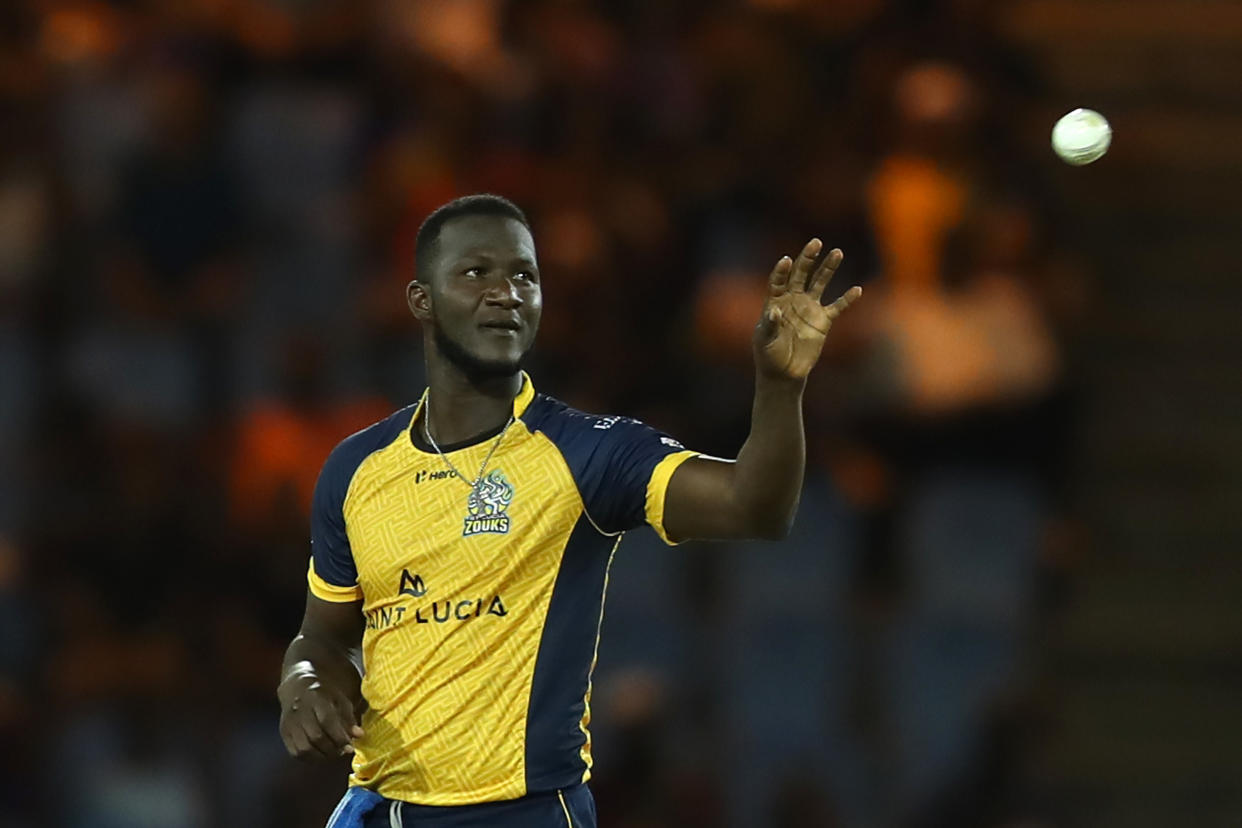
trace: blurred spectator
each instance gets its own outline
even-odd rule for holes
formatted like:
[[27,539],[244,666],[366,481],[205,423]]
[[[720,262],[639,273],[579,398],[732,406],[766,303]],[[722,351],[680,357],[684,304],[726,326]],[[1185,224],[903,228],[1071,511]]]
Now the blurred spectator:
[[280,397],[258,403],[248,411],[239,426],[231,473],[231,511],[237,527],[244,532],[261,531],[262,524],[289,510],[299,527],[309,519],[311,498],[323,459],[344,436],[359,430],[391,413],[391,406],[381,398],[332,399],[323,387],[326,359],[325,346],[312,335],[306,334],[287,339],[280,374],[283,387]]
[[60,768],[74,767],[74,775],[64,777],[66,796],[60,801],[64,825],[82,828],[200,828],[209,824],[209,805],[202,786],[202,776],[194,766],[192,741],[185,739],[182,722],[123,708],[119,713],[104,717],[87,716],[71,723],[65,730],[62,751],[55,757]]
[[995,194],[974,127],[981,104],[978,88],[959,66],[921,62],[897,77],[893,151],[880,162],[870,186],[870,204],[885,280],[870,297],[859,326],[868,341],[861,436],[884,481],[880,495],[868,503],[872,528],[866,575],[871,593],[885,596],[891,646],[883,680],[890,689],[885,708],[876,712],[891,743],[889,760],[900,795],[893,816],[923,814],[981,760],[981,714],[1023,674],[1023,643],[1034,622],[1036,570],[1057,497],[1054,468],[1066,450],[1056,411],[1063,387],[1062,361],[1052,318],[1035,285],[1043,275],[1038,246],[1042,240],[1033,209],[1022,202]]
[[609,751],[612,757],[607,775],[593,786],[598,808],[612,824],[633,828],[658,828],[662,826],[712,826],[721,824],[720,793],[702,769],[683,766],[685,757],[670,752],[664,740],[669,728],[676,729],[670,719],[677,714],[670,709],[667,688],[655,675],[636,669],[626,673],[613,674],[606,698],[609,702],[603,713],[612,723],[614,744]]
[[912,66],[898,78],[893,94],[894,126],[893,146],[887,157],[880,162],[869,186],[871,219],[878,237],[882,267],[892,290],[908,293],[933,289],[939,281],[944,242],[961,221],[972,182],[971,170],[973,142],[972,130],[978,105],[975,84],[958,68],[947,64],[925,63]]
[[[0,532],[0,740],[8,747],[0,763],[0,802],[11,803],[17,808],[30,808],[38,803],[37,792],[29,789],[25,782],[22,766],[29,756],[36,737],[29,723],[33,717],[33,692],[36,686],[39,651],[44,645],[40,621],[27,582],[28,576],[22,554],[7,533]],[[0,825],[13,816],[0,806]]]

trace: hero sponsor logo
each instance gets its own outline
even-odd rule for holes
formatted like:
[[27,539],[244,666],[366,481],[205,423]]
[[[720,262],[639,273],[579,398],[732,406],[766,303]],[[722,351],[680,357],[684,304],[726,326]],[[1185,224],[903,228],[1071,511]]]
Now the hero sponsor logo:
[[420,470],[415,473],[415,482],[420,483],[426,480],[443,480],[457,477],[456,470],[438,470],[434,471]]

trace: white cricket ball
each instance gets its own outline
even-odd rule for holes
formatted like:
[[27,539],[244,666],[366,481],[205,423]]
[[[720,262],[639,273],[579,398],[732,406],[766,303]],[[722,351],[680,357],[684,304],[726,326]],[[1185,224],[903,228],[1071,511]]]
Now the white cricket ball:
[[1096,161],[1105,154],[1111,143],[1111,128],[1107,120],[1099,113],[1089,109],[1078,108],[1068,113],[1057,121],[1052,131],[1051,140],[1053,149],[1060,158],[1071,165],[1084,165]]

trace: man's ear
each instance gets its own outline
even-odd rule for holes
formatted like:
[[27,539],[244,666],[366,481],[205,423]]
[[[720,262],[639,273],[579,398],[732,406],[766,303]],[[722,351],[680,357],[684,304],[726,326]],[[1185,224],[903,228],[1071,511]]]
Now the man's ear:
[[413,316],[420,321],[431,319],[431,299],[429,286],[417,280],[413,280],[407,286],[407,302]]

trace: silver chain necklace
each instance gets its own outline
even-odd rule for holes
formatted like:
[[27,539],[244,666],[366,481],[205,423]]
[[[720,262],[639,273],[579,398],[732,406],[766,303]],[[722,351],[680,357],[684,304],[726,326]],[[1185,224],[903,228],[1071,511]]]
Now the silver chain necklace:
[[469,487],[472,493],[476,492],[482,481],[487,466],[505,435],[514,422],[514,418],[511,414],[507,422],[495,439],[490,449],[484,459],[477,476],[473,483],[468,482],[465,477],[448,458],[438,445],[430,431],[430,421],[429,392],[424,398],[424,408],[423,431],[429,443],[443,462],[448,466],[451,471]]

